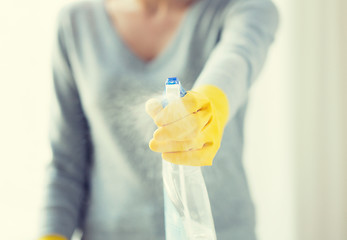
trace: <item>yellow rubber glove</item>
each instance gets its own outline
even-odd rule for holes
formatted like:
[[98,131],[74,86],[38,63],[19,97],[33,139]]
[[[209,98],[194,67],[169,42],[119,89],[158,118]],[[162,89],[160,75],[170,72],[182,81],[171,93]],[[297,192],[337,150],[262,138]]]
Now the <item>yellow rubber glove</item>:
[[68,240],[64,237],[59,235],[47,235],[49,236],[45,236],[39,239],[40,240]]
[[221,141],[224,129],[229,116],[229,109],[227,97],[221,89],[211,85],[205,85],[188,92],[184,97],[171,102],[163,109],[160,101],[156,99],[151,99],[146,102],[146,112],[152,117],[158,128],[154,133],[153,138],[149,144],[151,150],[157,152],[161,152],[163,159],[172,163],[183,165],[200,166],[212,165],[213,160],[220,146]]

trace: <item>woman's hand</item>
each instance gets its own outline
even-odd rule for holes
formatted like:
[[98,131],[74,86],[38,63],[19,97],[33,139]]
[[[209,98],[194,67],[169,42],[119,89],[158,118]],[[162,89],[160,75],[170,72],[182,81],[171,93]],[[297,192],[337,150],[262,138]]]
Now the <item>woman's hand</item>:
[[205,85],[188,92],[184,97],[169,103],[164,109],[158,99],[151,99],[146,102],[146,112],[152,117],[158,128],[154,133],[153,138],[149,144],[151,150],[157,152],[161,152],[163,159],[172,163],[183,165],[198,166],[212,165],[213,160],[220,146],[224,128],[227,121],[229,113],[228,101],[226,95],[217,87],[209,85]]

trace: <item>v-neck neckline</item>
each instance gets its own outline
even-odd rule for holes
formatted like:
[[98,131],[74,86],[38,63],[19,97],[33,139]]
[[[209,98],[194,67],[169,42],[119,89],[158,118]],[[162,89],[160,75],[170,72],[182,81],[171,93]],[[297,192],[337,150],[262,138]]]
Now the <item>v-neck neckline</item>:
[[187,26],[190,19],[193,11],[196,7],[202,0],[198,0],[191,5],[186,11],[183,15],[181,20],[173,35],[163,49],[152,59],[148,61],[145,60],[136,55],[136,53],[127,45],[114,24],[111,17],[108,12],[106,8],[106,0],[103,0],[99,2],[101,3],[102,13],[107,26],[106,26],[111,35],[111,39],[117,42],[121,47],[126,57],[132,61],[132,64],[136,64],[141,68],[146,68],[146,69],[158,67],[162,63],[166,61],[172,54],[176,48],[176,46],[179,42],[180,38],[184,31],[185,26]]

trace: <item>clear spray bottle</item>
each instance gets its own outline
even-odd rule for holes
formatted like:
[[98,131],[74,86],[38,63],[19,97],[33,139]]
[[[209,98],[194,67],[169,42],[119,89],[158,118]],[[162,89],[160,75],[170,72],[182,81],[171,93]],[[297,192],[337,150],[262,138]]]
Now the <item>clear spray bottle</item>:
[[[168,162],[163,159],[163,164],[162,171],[164,191],[165,217],[165,222],[166,240],[216,240],[216,236],[212,214],[208,195],[204,179],[202,174],[201,167],[178,165]],[[179,81],[177,78],[168,78],[166,82],[166,99],[169,104],[172,101],[178,99],[186,94]]]

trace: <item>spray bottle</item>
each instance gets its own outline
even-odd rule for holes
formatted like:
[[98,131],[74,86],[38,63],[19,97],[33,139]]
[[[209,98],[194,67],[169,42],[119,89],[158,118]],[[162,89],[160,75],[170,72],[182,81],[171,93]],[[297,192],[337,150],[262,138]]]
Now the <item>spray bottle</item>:
[[[211,209],[205,182],[202,174],[201,167],[178,165],[168,162],[163,159],[163,164],[162,171],[164,191],[165,215],[165,222],[166,240],[216,240],[216,236]],[[178,99],[186,94],[179,81],[177,78],[168,78],[166,82],[166,97],[167,103]]]

